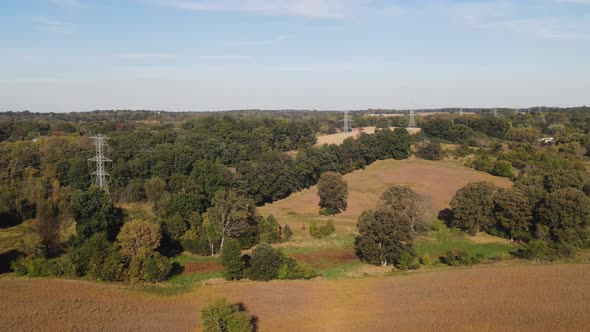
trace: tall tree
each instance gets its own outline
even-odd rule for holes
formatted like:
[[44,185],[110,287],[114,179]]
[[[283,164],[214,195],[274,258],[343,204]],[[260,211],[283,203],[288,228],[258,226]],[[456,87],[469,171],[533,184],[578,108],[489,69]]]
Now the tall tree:
[[532,207],[526,194],[518,189],[512,188],[513,189],[499,190],[494,197],[494,208],[493,210],[494,216],[499,226],[504,229],[513,241],[514,239],[525,240],[529,238],[530,230],[532,219]]
[[472,182],[457,191],[450,204],[453,212],[453,219],[451,223],[452,227],[457,227],[468,232],[472,235],[476,235],[481,230],[488,231],[493,225],[493,219],[492,214],[494,198],[496,187],[491,182]]
[[223,250],[224,243],[226,238],[231,237],[235,238],[242,234],[249,226],[254,223],[256,212],[253,200],[249,198],[242,193],[234,189],[228,191],[222,190],[215,193],[211,206],[205,214],[204,219],[214,225],[220,237],[220,244],[219,249]]
[[322,174],[318,183],[318,195],[320,199],[320,208],[324,209],[325,213],[329,215],[336,214],[347,208],[348,187],[347,183],[343,178],[341,174],[334,172],[327,172]]
[[412,231],[419,233],[426,231],[426,226],[424,223],[424,203],[421,196],[409,187],[400,185],[395,185],[388,188],[382,195],[377,204],[377,208],[382,209],[392,209],[403,213],[407,215],[411,222]]
[[551,239],[556,242],[567,243],[579,247],[583,247],[587,246],[590,239],[590,198],[580,191],[572,188],[564,188],[551,193],[541,202],[536,210],[536,219],[540,224],[548,227]]
[[74,193],[72,200],[72,207],[75,212],[75,219],[77,223],[77,230],[78,236],[85,238],[90,238],[94,233],[105,232],[111,242],[115,239],[122,225],[123,217],[123,211],[119,208],[114,206],[108,195],[102,190],[92,186],[88,191],[78,191]]
[[378,209],[373,211],[373,210],[364,211],[359,218],[357,226],[360,235],[356,240],[355,244],[358,255],[365,261],[371,264],[386,266],[390,264],[397,264],[402,256],[407,254],[414,255],[412,244],[412,231],[410,218],[404,213],[390,209]]

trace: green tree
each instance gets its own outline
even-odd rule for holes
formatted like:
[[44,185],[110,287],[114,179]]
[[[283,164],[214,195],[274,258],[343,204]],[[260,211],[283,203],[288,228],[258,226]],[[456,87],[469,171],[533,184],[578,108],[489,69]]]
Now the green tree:
[[228,303],[227,299],[223,298],[219,298],[211,301],[204,306],[201,310],[201,320],[204,332],[251,332],[255,331],[254,319],[248,315],[240,305],[233,305]]
[[251,260],[251,266],[249,272],[249,278],[253,280],[262,281],[267,281],[276,279],[278,275],[278,271],[282,261],[282,256],[279,251],[266,243],[261,243],[252,251]]
[[360,234],[355,243],[357,254],[363,260],[371,264],[385,266],[392,264],[398,264],[402,256],[406,252],[413,256],[415,256],[412,243],[413,238],[410,218],[404,213],[390,209],[365,210],[358,219],[357,228]]
[[123,255],[129,258],[143,258],[152,256],[160,244],[161,235],[160,230],[157,224],[139,220],[135,220],[125,223],[117,237],[118,242],[120,246],[120,250]]
[[422,159],[431,160],[440,160],[444,157],[444,153],[441,146],[439,142],[423,142],[422,144],[418,145],[417,150],[417,156]]
[[269,243],[267,244],[277,243],[281,241],[281,226],[273,215],[269,215],[266,219],[261,219],[258,226],[258,232],[260,240],[260,243]]
[[512,169],[512,165],[509,161],[503,160],[498,160],[494,165],[491,173],[494,175],[499,176],[510,178],[514,176]]
[[549,228],[549,233],[550,239],[557,243],[569,244],[578,247],[585,247],[589,245],[590,235],[590,198],[580,191],[572,188],[564,188],[549,194],[539,205],[535,213],[538,223]]
[[224,268],[224,277],[228,280],[238,280],[242,278],[244,274],[244,270],[245,266],[241,254],[241,246],[238,240],[229,238],[226,242],[225,246],[221,252],[221,261]]
[[423,233],[427,228],[424,222],[424,205],[422,197],[409,187],[400,185],[395,185],[389,187],[382,195],[377,203],[377,209],[390,209],[401,212],[407,215],[410,220],[411,220],[412,230],[417,233]]
[[146,181],[144,185],[146,195],[149,201],[156,203],[160,198],[164,192],[165,186],[166,186],[166,182],[158,177],[154,177]]
[[492,212],[493,208],[494,196],[496,188],[491,182],[471,182],[464,187],[458,190],[450,204],[453,212],[453,219],[450,225],[464,230],[472,235],[476,235],[481,230],[486,231],[493,227],[493,217]]
[[203,220],[214,226],[220,239],[219,250],[223,250],[224,243],[227,238],[232,237],[237,238],[248,229],[249,226],[255,223],[256,209],[253,201],[240,192],[234,189],[227,191],[224,190],[216,192],[211,206],[207,211]]
[[543,179],[543,183],[546,191],[553,192],[565,188],[574,188],[582,191],[584,185],[588,180],[588,175],[583,172],[578,170],[559,169],[545,175]]
[[322,174],[318,183],[318,195],[320,199],[319,207],[325,210],[326,215],[331,215],[336,214],[347,208],[348,187],[347,183],[343,178],[341,174],[334,172],[327,172]]
[[293,234],[293,233],[289,225],[287,223],[282,229],[282,242],[287,242],[292,238]]
[[494,217],[500,227],[504,229],[510,237],[511,241],[515,239],[521,240],[525,240],[529,239],[532,219],[532,207],[527,196],[523,192],[516,188],[499,190],[494,197],[494,210],[493,208]]
[[311,236],[318,239],[326,237],[333,233],[335,230],[335,225],[334,220],[330,219],[325,223],[319,226],[318,224],[314,222],[310,225],[309,232]]
[[115,239],[122,225],[123,219],[123,213],[121,209],[114,206],[108,195],[102,190],[93,186],[87,191],[78,191],[74,193],[72,200],[72,207],[75,212],[75,219],[77,223],[77,235],[84,238],[88,238],[96,233],[105,232],[111,241]]

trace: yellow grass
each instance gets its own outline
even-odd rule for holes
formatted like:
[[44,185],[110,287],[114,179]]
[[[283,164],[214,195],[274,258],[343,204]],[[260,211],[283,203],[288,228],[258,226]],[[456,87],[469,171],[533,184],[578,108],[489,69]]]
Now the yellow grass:
[[426,216],[427,220],[434,220],[440,210],[447,208],[456,191],[471,181],[489,181],[500,187],[510,187],[511,183],[508,179],[497,177],[462,166],[452,161],[429,161],[412,158],[404,160],[390,160],[378,161],[362,170],[358,170],[344,176],[349,186],[348,209],[337,216],[324,217],[319,215],[319,200],[316,186],[293,194],[287,198],[259,208],[259,212],[264,216],[273,214],[281,224],[288,224],[296,233],[302,226],[311,222],[332,219],[336,221],[337,230],[347,232],[354,232],[357,218],[364,210],[374,208],[379,197],[389,186],[398,184],[410,186],[424,198],[427,207]]
[[[319,146],[327,144],[338,144],[336,145],[342,144],[345,139],[351,137],[356,138],[361,132],[355,131],[356,132],[341,133],[326,135],[319,136],[317,141],[316,146]],[[363,132],[369,134],[374,134],[377,127],[363,127]],[[410,134],[414,134],[419,132],[422,130],[419,128],[406,128]],[[394,130],[395,128],[394,126],[389,129]]]

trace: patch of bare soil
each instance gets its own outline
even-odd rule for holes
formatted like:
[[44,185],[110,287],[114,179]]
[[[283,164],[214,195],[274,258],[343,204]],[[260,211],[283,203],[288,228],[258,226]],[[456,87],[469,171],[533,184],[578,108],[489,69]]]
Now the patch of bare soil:
[[212,262],[188,262],[184,264],[184,268],[183,273],[201,273],[221,271],[224,269],[222,265],[218,263]]
[[158,297],[112,285],[55,279],[0,279],[0,326],[7,331],[194,331],[199,325],[199,309],[208,298],[226,295],[233,303],[243,302],[250,313],[257,316],[260,331],[393,331],[397,330],[496,331],[581,331],[590,329],[590,265],[539,265],[490,267],[413,274],[405,276],[365,279],[256,282],[230,282],[201,287],[189,294],[173,297]]
[[340,265],[346,263],[358,261],[358,257],[355,255],[354,248],[349,248],[341,250],[330,250],[320,251],[308,253],[303,253],[291,255],[298,261],[301,261],[314,268],[322,269],[323,268],[328,268]]

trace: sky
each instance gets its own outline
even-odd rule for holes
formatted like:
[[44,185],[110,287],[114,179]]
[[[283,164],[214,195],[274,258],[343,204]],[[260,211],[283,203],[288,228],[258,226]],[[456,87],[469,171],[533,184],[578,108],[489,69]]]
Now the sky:
[[101,109],[154,109],[172,111],[212,111],[236,109],[305,109],[334,110],[380,108],[396,108],[573,106],[590,105],[590,0],[389,0],[32,0],[0,0],[0,111],[68,112]]

